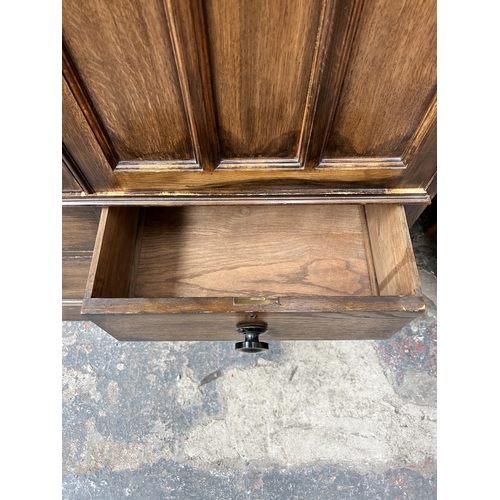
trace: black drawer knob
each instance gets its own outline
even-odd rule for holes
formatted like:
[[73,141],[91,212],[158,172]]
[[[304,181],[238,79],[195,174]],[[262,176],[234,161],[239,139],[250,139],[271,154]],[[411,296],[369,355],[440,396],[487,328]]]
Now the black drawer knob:
[[269,350],[268,343],[259,341],[259,335],[263,334],[267,332],[267,324],[263,323],[245,323],[243,324],[238,324],[236,330],[245,336],[245,340],[241,342],[237,342],[235,345],[236,350],[249,353],[255,353]]

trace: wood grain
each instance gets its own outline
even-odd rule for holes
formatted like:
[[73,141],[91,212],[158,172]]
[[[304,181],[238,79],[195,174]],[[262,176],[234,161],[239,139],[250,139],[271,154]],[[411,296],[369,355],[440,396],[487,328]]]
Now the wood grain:
[[134,191],[144,193],[149,192],[182,194],[184,192],[197,192],[232,193],[251,192],[261,195],[270,195],[278,193],[284,189],[293,189],[297,192],[304,194],[308,192],[310,187],[320,189],[324,192],[335,190],[365,188],[371,189],[384,188],[391,183],[396,184],[398,179],[401,175],[401,169],[387,168],[375,169],[367,168],[353,169],[350,164],[346,169],[304,171],[300,170],[275,169],[271,164],[269,169],[261,167],[257,170],[221,170],[217,169],[213,172],[180,172],[132,173],[116,172],[116,178],[122,187],[122,193],[129,193]]
[[[263,313],[258,315],[258,319],[268,323],[269,331],[260,338],[265,341],[280,340],[348,340],[387,339],[419,315],[419,312],[387,313],[346,312],[344,313],[316,313],[312,314],[302,313]],[[245,313],[232,313],[228,314],[199,314],[103,315],[85,315],[99,326],[119,340],[126,341],[174,341],[178,340],[201,341],[242,341],[242,335],[236,332],[236,324],[249,318]]]
[[62,263],[62,299],[78,299],[82,300],[84,295],[92,257],[92,252],[87,255],[75,255],[63,254]]
[[65,192],[66,193],[81,193],[83,192],[82,188],[76,180],[64,161],[62,161],[62,188],[63,196]]
[[[405,211],[407,219],[408,226],[410,229],[418,219],[422,213],[429,204],[416,204],[414,205],[405,205]],[[437,192],[437,174],[435,174],[431,180],[426,188],[431,200],[436,196]]]
[[[94,243],[97,232],[99,221],[100,209],[93,207],[63,207],[62,212],[62,296],[63,300],[82,300],[84,295],[93,252]],[[66,313],[71,310],[67,309]]]
[[90,206],[82,207],[65,207],[62,208],[62,248],[63,252],[93,252],[95,240],[99,224],[101,210],[97,207]]
[[223,206],[210,207],[150,208],[146,216],[135,293],[137,297],[189,297],[287,295],[313,296],[322,295],[370,295],[371,291],[361,223],[357,206],[330,206],[227,207]]
[[105,129],[100,121],[93,104],[84,85],[79,76],[73,62],[72,62],[63,39],[62,62],[62,69],[63,75],[74,97],[93,132],[110,166],[114,168],[118,162],[118,158]]
[[380,293],[376,276],[373,257],[370,238],[369,232],[367,224],[365,208],[363,205],[359,205],[359,214],[361,222],[363,233],[367,262],[367,266],[369,273],[371,289],[372,296],[379,296]]
[[408,164],[416,153],[420,152],[422,148],[422,144],[437,125],[437,94],[435,93],[432,98],[426,111],[417,128],[407,146],[402,156],[402,160],[404,164]]
[[389,0],[374,0],[365,4],[361,16],[333,125],[325,150],[325,158],[376,156],[401,157],[436,91],[436,0],[417,0],[409,2]]
[[370,241],[380,296],[397,296],[421,295],[419,278],[408,230],[404,208],[397,205],[367,205],[365,208]]
[[62,9],[63,37],[69,54],[84,86],[120,160],[189,160],[193,158],[193,149],[186,117],[162,0],[149,0],[141,2],[130,0],[90,0],[83,2],[76,0],[64,0]]
[[[430,104],[410,144],[406,154],[406,159],[408,163],[407,169],[398,181],[400,185],[424,187],[427,191],[437,171],[437,101],[435,95]],[[429,192],[432,197],[432,191]]]
[[70,88],[69,111],[64,103],[64,132],[71,155],[94,192],[104,196],[170,196],[174,204],[183,196],[207,197],[248,195],[251,191],[256,197],[330,195],[335,191],[425,188],[436,171],[436,0],[395,1],[323,0],[317,2],[276,0],[230,0],[223,2],[195,0],[148,0],[138,3],[131,0],[93,0],[83,3],[72,0],[63,0],[63,70]]
[[211,79],[205,30],[205,23],[201,0],[164,0],[170,35],[173,48],[183,97],[197,162],[203,170],[213,171],[219,162],[219,147],[212,93]]
[[340,0],[323,2],[320,24],[314,61],[312,67],[312,71],[301,133],[298,157],[305,169],[310,170],[317,167],[321,161],[326,140],[331,127],[347,66],[363,3],[363,0]]
[[276,191],[258,192],[248,189],[234,193],[226,189],[218,191],[214,190],[183,193],[176,192],[152,193],[140,193],[124,195],[118,195],[113,193],[90,196],[65,196],[62,201],[63,206],[180,206],[198,205],[202,206],[215,205],[268,205],[291,204],[299,205],[328,204],[366,204],[373,203],[417,205],[430,204],[430,198],[424,189],[359,189],[349,190],[329,189],[313,187],[303,188],[282,188]]
[[140,211],[139,207],[106,207],[102,209],[101,217],[95,243],[94,251],[86,288],[85,297],[126,297],[128,293],[131,279],[131,273],[133,269],[134,256]]
[[94,134],[77,103],[66,81],[63,76],[62,83],[62,133],[63,149],[65,148],[90,186],[90,192],[99,191],[109,191],[117,187],[117,181],[107,160]]
[[284,0],[242,0],[222,2],[210,1],[204,4],[213,89],[220,142],[220,150],[222,159],[247,158],[296,158],[298,151],[298,144],[307,95],[321,12],[320,4],[303,0],[291,2]]
[[70,153],[64,143],[62,145],[62,160],[66,168],[70,173],[79,186],[80,194],[93,194],[94,191],[91,185],[81,170],[72,157]]
[[312,297],[302,296],[298,297],[282,296],[273,300],[269,299],[266,304],[253,304],[237,302],[234,297],[188,297],[166,298],[126,298],[120,299],[88,298],[84,299],[82,311],[88,314],[128,314],[133,315],[168,314],[179,314],[194,313],[198,314],[225,313],[294,313],[298,312],[317,313],[365,313],[370,317],[379,314],[387,314],[395,317],[404,316],[408,313],[419,313],[425,309],[422,296],[386,296],[382,297],[360,296],[351,297],[347,296],[316,296]]

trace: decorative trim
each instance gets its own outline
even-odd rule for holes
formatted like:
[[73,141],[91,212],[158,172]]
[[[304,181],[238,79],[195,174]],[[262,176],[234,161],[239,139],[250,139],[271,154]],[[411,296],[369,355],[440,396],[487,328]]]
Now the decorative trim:
[[62,146],[62,159],[66,166],[82,189],[85,193],[90,194],[95,193],[90,184],[87,180],[85,176],[80,169],[63,143]]
[[115,205],[128,206],[172,206],[197,204],[202,205],[224,205],[228,204],[239,205],[290,204],[367,204],[371,203],[420,204],[430,204],[430,197],[424,189],[416,188],[414,189],[396,189],[346,190],[317,190],[312,194],[296,193],[289,193],[281,195],[270,195],[266,192],[259,195],[254,193],[233,195],[210,193],[210,195],[202,194],[187,194],[181,195],[173,193],[169,194],[139,194],[115,195],[117,194],[80,196],[64,196],[62,202],[63,206],[87,205],[100,206],[111,206]]
[[118,157],[108,136],[98,116],[86,89],[72,61],[67,48],[63,40],[63,48],[62,53],[63,57],[62,64],[62,73],[72,93],[77,104],[81,110],[106,158],[112,169],[116,167],[118,163]]
[[268,170],[301,170],[302,166],[297,159],[288,160],[282,159],[267,159],[250,158],[246,159],[240,159],[222,160],[217,167],[217,170],[259,170],[263,169]]
[[[323,5],[315,55],[299,144],[298,157],[301,164],[306,170],[312,170],[316,168],[321,160],[327,138],[329,134],[333,121],[358,25],[363,4],[363,0],[325,0]],[[322,106],[317,106],[320,101]]]
[[135,173],[138,172],[151,172],[149,173],[160,172],[187,171],[202,171],[201,167],[195,160],[177,161],[163,161],[120,161],[116,167],[115,172]]
[[405,170],[407,166],[400,158],[340,158],[338,159],[323,159],[317,167],[318,170],[354,169],[358,170],[377,169]]
[[201,0],[164,0],[164,5],[178,76],[196,158],[198,163],[204,171],[214,171],[219,160],[219,146],[212,90],[204,16]]
[[437,93],[434,94],[429,104],[423,117],[419,123],[402,156],[402,160],[406,165],[410,162],[413,156],[418,150],[421,144],[429,132],[431,128],[437,121]]

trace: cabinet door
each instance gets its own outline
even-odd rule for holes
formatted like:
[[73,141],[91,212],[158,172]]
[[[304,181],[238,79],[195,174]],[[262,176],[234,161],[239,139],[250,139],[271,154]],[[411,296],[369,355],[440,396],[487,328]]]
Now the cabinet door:
[[436,0],[336,0],[224,0],[142,0],[63,0],[63,141],[67,152],[95,194],[146,194],[167,196],[302,195],[323,195],[346,189],[421,192],[432,181],[436,167]]

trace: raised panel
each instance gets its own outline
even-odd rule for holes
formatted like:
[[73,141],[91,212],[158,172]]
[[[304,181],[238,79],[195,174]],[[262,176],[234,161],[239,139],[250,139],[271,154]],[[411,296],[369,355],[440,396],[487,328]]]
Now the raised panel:
[[83,2],[75,0],[63,0],[63,35],[69,54],[96,111],[110,139],[119,161],[154,160],[192,160],[194,155],[171,44],[165,11],[161,0],[150,0],[138,2],[130,0],[91,0]]
[[[322,7],[320,2],[276,0],[243,0],[226,2],[208,1],[204,5],[213,91],[222,159],[247,158],[267,158],[294,159],[297,155],[302,124]],[[245,164],[231,165],[232,168],[244,168]],[[261,167],[273,167],[272,163],[266,162]],[[274,167],[281,167],[278,162]],[[256,163],[253,168],[259,167]]]
[[[96,204],[141,204],[147,199],[157,204],[248,202],[280,203],[284,201],[334,203],[347,197],[384,197],[404,203],[428,203],[425,189],[436,170],[436,60],[435,0],[408,2],[352,0],[293,1],[250,0],[147,0],[143,2],[91,0],[85,3],[63,0],[64,62],[63,140],[76,167],[70,171]],[[88,203],[90,198],[66,190],[65,201]]]
[[111,167],[100,146],[93,131],[82,112],[64,76],[62,82],[62,126],[63,158],[68,166],[74,165],[76,171],[80,172],[81,184],[87,187],[87,192],[98,191],[108,191],[117,187],[116,180]]
[[81,187],[76,180],[71,172],[68,168],[66,164],[62,160],[62,191],[68,193],[80,193],[83,191]]
[[436,0],[415,0],[410,2],[390,0],[365,1],[337,109],[324,154],[324,158],[367,157],[381,157],[394,158],[402,156],[435,94],[436,86]]

